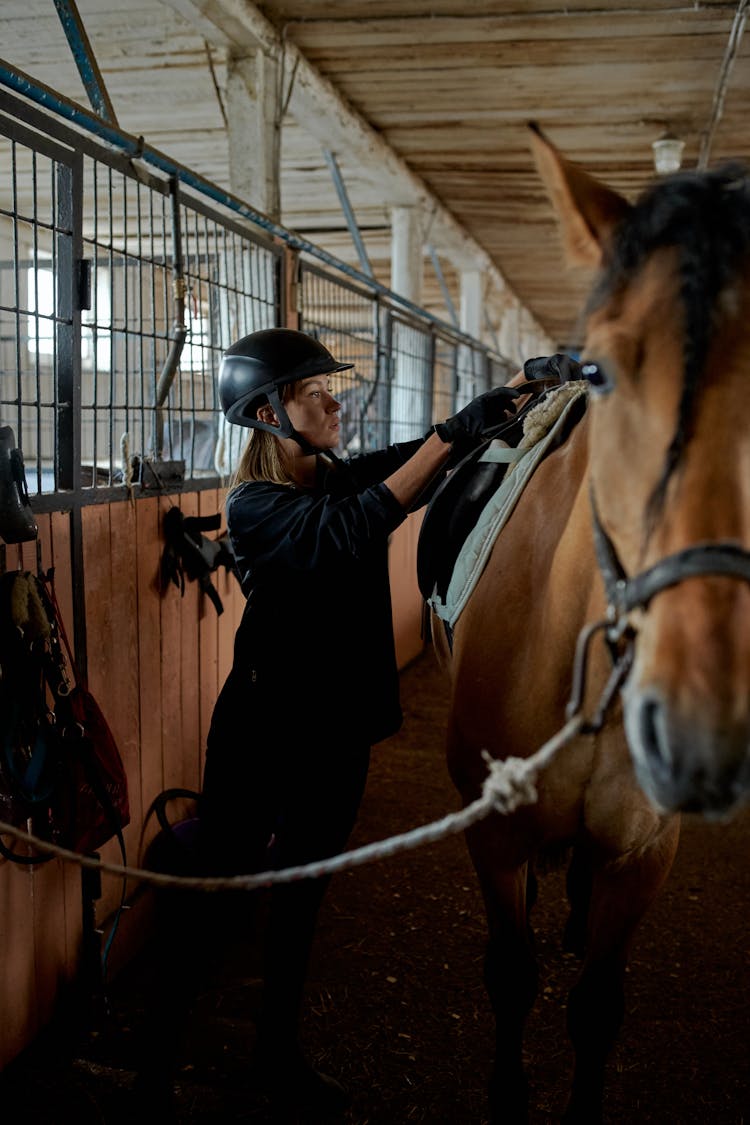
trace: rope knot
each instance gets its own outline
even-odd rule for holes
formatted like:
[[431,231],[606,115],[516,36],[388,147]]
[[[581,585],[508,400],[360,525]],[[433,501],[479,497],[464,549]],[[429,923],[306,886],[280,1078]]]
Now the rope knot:
[[537,769],[528,760],[512,756],[503,760],[493,758],[487,751],[483,749],[482,756],[488,768],[488,774],[483,785],[483,798],[487,799],[496,810],[504,814],[512,812],[521,805],[536,803],[538,796],[536,786]]

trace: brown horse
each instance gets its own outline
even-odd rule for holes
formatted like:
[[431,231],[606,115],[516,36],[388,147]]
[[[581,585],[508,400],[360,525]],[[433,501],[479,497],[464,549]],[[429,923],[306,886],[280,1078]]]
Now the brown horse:
[[679,174],[655,185],[634,206],[568,161],[532,126],[534,155],[562,226],[568,252],[599,269],[585,315],[584,371],[590,383],[586,413],[566,442],[543,460],[499,537],[454,631],[451,654],[437,619],[433,632],[450,668],[452,693],[448,740],[449,770],[465,804],[478,798],[487,772],[482,755],[528,757],[565,724],[578,638],[588,626],[602,622],[582,664],[581,713],[594,716],[614,667],[620,682],[602,716],[561,749],[538,777],[538,800],[505,817],[493,812],[466,833],[485,900],[490,929],[484,974],[496,1021],[496,1057],[489,1093],[493,1123],[527,1121],[527,1094],[522,1062],[522,1029],[538,986],[528,917],[535,891],[533,859],[548,850],[569,847],[567,947],[582,954],[582,970],[568,1000],[568,1027],[575,1052],[575,1072],[565,1122],[601,1121],[604,1066],[623,1016],[623,975],[634,929],[667,877],[677,848],[680,809],[722,818],[734,809],[750,787],[750,541],[750,185],[741,167]]

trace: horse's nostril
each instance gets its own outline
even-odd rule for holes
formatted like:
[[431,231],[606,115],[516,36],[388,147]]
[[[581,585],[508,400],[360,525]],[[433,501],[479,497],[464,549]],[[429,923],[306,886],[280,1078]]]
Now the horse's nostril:
[[[675,714],[658,692],[652,691],[642,697],[632,712],[632,722],[629,727],[636,774],[644,790],[653,796],[662,808],[687,812],[722,813],[737,803],[737,774],[736,755],[731,753],[732,740],[717,731],[703,729],[696,718]],[[742,761],[746,757],[743,743]]]
[[655,742],[655,725],[657,705],[653,700],[647,700],[642,703],[640,711],[640,719],[641,739],[644,746],[651,750]]
[[667,735],[663,705],[658,699],[652,696],[644,699],[641,703],[639,721],[641,744],[645,753],[651,761],[652,767],[656,767],[662,775],[670,771],[672,766],[672,756]]

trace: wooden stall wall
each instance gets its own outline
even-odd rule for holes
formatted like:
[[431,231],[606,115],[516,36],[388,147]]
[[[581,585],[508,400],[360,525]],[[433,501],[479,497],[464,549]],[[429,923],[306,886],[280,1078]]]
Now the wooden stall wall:
[[403,668],[420,654],[424,646],[422,631],[423,601],[418,587],[416,559],[418,539],[424,513],[420,510],[410,514],[406,521],[396,529],[390,540],[389,563],[396,654],[399,668]]
[[[225,608],[221,617],[195,582],[186,581],[183,595],[175,584],[159,589],[159,573],[163,542],[161,530],[164,515],[175,502],[186,517],[211,515],[223,510],[223,491],[213,489],[181,496],[141,499],[134,505],[97,506],[84,511],[84,559],[90,688],[101,703],[125,760],[130,782],[131,823],[125,833],[129,860],[139,864],[158,827],[153,816],[143,825],[154,798],[165,788],[180,787],[197,790],[200,785],[207,733],[215,700],[231,665],[234,635],[245,604],[237,580],[223,569],[211,576]],[[113,971],[134,953],[143,936],[142,904],[135,888],[128,888],[135,914],[123,918],[112,958]],[[106,878],[98,911],[103,920],[113,917],[122,888],[117,879]],[[113,840],[102,849],[103,857],[117,862],[118,846]]]
[[[175,497],[156,497],[85,507],[82,512],[84,585],[89,685],[115,736],[128,774],[131,822],[125,831],[128,863],[138,866],[157,827],[152,816],[144,832],[143,819],[155,796],[167,787],[199,788],[207,733],[215,700],[231,665],[234,635],[245,603],[236,579],[223,569],[212,576],[225,608],[221,617],[194,582],[186,582],[184,596],[173,584],[161,592],[158,577],[163,544],[161,524],[168,507],[176,503],[185,515],[210,515],[223,510],[223,491],[209,490]],[[58,1004],[68,997],[80,964],[83,927],[80,868],[55,860],[31,870],[8,862],[0,864],[0,1006],[0,1070],[53,1018]],[[390,558],[398,659],[401,667],[421,651],[420,622],[421,603],[414,575],[420,515],[415,514],[391,537]],[[70,513],[39,516],[42,568],[54,567],[56,589],[68,635],[73,636],[73,602]],[[147,933],[151,896],[128,886],[129,909],[122,917],[109,961],[113,973],[135,953]],[[106,940],[123,888],[118,878],[104,874],[95,916]],[[34,543],[8,550],[8,566],[36,569]],[[101,848],[101,859],[117,863],[122,859],[116,841]]]
[[[73,978],[77,969],[81,927],[80,871],[76,868],[54,860],[34,870],[4,861],[0,865],[0,969],[0,1066],[5,1065],[36,1033],[50,1019],[56,999]],[[70,537],[68,515],[56,514],[38,517],[42,564],[46,570],[54,565],[57,576],[57,594],[66,623],[72,621],[72,597],[70,579]],[[6,567],[35,571],[37,567],[35,543],[6,548]]]
[[[187,515],[209,515],[223,509],[223,492],[211,490],[176,497],[157,497],[85,507],[82,512],[84,580],[89,686],[108,720],[128,773],[131,821],[125,833],[129,864],[137,864],[156,829],[152,821],[142,835],[143,817],[157,793],[169,786],[199,787],[206,734],[213,704],[231,663],[233,640],[244,602],[237,581],[224,570],[213,576],[225,609],[221,618],[193,581],[186,583],[184,597],[174,585],[160,594],[158,576],[162,549],[161,518],[173,502]],[[32,870],[7,862],[0,865],[0,1006],[0,1069],[8,1063],[55,1014],[56,1007],[65,997],[80,965],[82,931],[81,876],[78,867],[55,860]],[[43,568],[55,567],[55,584],[67,630],[72,637],[72,587],[69,513],[39,516]],[[112,949],[112,970],[134,953],[144,929],[126,912]],[[95,914],[106,935],[122,889],[119,879],[105,875]],[[16,560],[16,549],[8,548],[7,565],[36,569],[35,546],[26,544]],[[120,862],[119,848],[114,840],[101,849],[102,860]],[[127,889],[138,915],[136,886]]]

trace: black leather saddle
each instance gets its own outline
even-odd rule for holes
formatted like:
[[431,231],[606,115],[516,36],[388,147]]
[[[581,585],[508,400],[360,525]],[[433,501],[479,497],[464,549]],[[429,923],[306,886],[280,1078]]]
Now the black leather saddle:
[[[486,441],[466,456],[448,475],[435,492],[426,510],[419,537],[417,553],[417,572],[419,588],[425,601],[436,595],[444,602],[458,556],[466,540],[491,496],[496,492],[508,470],[508,463],[482,462],[482,457],[493,439],[500,438],[512,447],[517,447],[523,434],[523,422],[527,413],[540,402],[549,389],[550,382],[545,386],[530,384],[529,390],[538,392],[519,414],[489,435]],[[568,421],[547,452],[562,445],[585,411],[587,398],[582,395],[568,416]],[[553,386],[560,385],[555,379]]]

